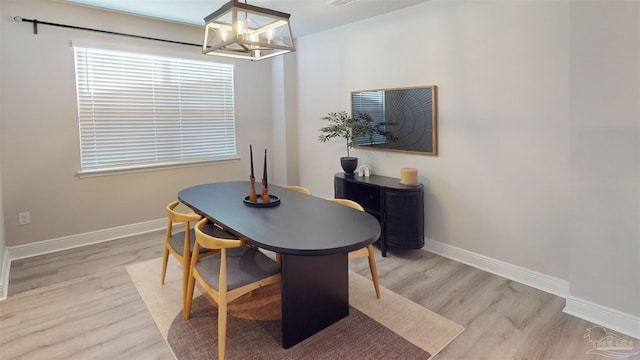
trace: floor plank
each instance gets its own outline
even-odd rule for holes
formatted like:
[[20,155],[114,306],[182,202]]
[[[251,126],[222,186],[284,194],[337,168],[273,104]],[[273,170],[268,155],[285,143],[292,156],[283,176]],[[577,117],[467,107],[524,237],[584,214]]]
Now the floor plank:
[[[125,265],[161,257],[163,236],[162,231],[146,234],[12,262],[9,285],[9,298],[0,304],[0,359],[173,359],[172,355],[127,274]],[[465,331],[437,356],[436,360],[461,359],[605,359],[598,355],[587,355],[593,344],[583,337],[587,329],[596,325],[562,313],[564,299],[442,257],[423,250],[389,250],[389,256],[383,258],[377,248],[376,255],[380,283],[387,288],[465,327]],[[367,259],[355,259],[350,262],[351,269],[370,279]],[[640,340],[622,336],[634,342],[636,350],[640,347]],[[640,359],[637,355],[628,359]]]
[[115,268],[27,291],[10,297],[0,305],[0,354],[3,359],[173,359],[172,355],[124,268]]
[[[422,250],[409,250],[391,249],[386,258],[377,253],[377,264],[380,283],[391,290],[465,327],[465,331],[437,356],[437,360],[482,359],[607,359],[601,355],[586,354],[593,346],[584,336],[587,330],[596,325],[561,312],[566,302],[562,298]],[[364,276],[370,276],[366,259],[354,259],[350,265],[353,270]],[[621,336],[634,342],[634,353],[640,352],[640,341],[627,336]],[[640,355],[631,355],[628,359],[640,359]]]

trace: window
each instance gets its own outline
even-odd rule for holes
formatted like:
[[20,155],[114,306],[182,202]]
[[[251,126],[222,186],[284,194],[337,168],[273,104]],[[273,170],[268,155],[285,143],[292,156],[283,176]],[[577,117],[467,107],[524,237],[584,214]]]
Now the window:
[[233,69],[232,65],[75,47],[75,59],[80,136],[81,166],[80,174],[83,174],[195,163],[236,158],[233,82]]

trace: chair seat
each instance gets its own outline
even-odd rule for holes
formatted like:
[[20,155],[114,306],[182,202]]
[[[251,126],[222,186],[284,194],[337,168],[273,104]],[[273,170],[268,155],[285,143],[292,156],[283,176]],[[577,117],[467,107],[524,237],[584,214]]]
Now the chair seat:
[[[228,290],[232,290],[271,276],[280,272],[280,264],[270,258],[254,247],[243,246],[238,248],[231,248],[227,249],[227,274]],[[219,289],[220,254],[216,254],[202,259],[195,265],[196,270],[207,283],[211,287],[217,290]]]
[[[203,228],[203,232],[210,235],[220,238],[231,239],[237,239],[235,237],[224,230],[216,226],[211,223],[207,223]],[[184,256],[183,252],[184,248],[184,231],[173,234],[169,239],[169,243],[172,249],[177,252],[180,256]],[[192,252],[194,247],[195,241],[195,234],[194,229],[190,229],[189,232],[190,245],[189,249],[190,253]],[[199,253],[205,253],[210,251],[210,249],[199,247]]]

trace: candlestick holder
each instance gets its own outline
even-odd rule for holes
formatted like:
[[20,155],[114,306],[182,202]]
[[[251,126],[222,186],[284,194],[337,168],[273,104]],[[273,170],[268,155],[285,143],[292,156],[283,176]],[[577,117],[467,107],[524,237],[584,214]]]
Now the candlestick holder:
[[266,184],[266,180],[264,179],[262,179],[262,189],[261,196],[263,203],[268,203],[270,202],[270,198]]
[[268,188],[264,186],[264,180],[260,198],[257,195],[255,189],[255,178],[250,176],[250,185],[251,183],[250,195],[244,197],[243,201],[245,205],[250,207],[265,208],[274,207],[280,205],[280,198],[275,195],[269,195]]
[[255,178],[252,176],[250,176],[250,193],[248,199],[251,202],[257,202],[257,195],[255,189]]

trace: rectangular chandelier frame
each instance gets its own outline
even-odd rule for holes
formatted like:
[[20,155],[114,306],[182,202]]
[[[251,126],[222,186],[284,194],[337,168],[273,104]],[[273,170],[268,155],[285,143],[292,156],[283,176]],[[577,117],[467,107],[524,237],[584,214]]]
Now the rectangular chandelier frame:
[[260,60],[295,51],[294,43],[289,20],[290,14],[243,3],[238,0],[232,0],[205,18],[205,30],[203,46],[203,54],[255,60]]

